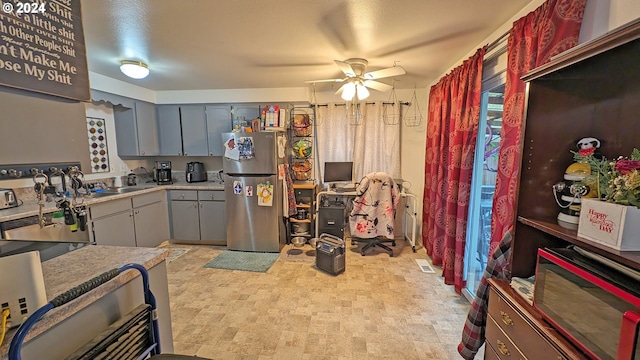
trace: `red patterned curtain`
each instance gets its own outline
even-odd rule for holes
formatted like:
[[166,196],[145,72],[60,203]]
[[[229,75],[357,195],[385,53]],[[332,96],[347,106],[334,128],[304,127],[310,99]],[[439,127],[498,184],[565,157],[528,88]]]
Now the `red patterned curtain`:
[[535,10],[514,23],[509,35],[507,52],[508,59],[506,83],[497,179],[493,203],[490,253],[492,253],[509,227],[515,224],[517,182],[519,178],[519,170],[521,159],[521,134],[525,100],[525,84],[520,78],[530,70],[547,62],[554,56],[576,45],[578,41],[586,0],[548,0]]
[[482,67],[486,47],[483,47],[461,65],[453,70],[430,89],[427,130],[424,199],[423,197],[422,241],[428,255],[432,258],[433,264],[443,268],[444,283],[455,286],[456,292],[460,293],[464,285],[463,275],[466,228],[475,149],[480,110]]

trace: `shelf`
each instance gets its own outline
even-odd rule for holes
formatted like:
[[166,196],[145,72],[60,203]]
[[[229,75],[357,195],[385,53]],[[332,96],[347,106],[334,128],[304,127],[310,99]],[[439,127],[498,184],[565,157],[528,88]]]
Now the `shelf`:
[[555,223],[547,221],[532,219],[519,216],[518,221],[523,224],[530,226],[536,229],[559,238],[585,249],[609,258],[631,268],[640,271],[640,251],[619,251],[578,236],[577,231],[564,228]]
[[311,219],[307,219],[301,220],[291,217],[289,219],[290,222],[297,223],[311,223]]
[[309,208],[312,206],[309,204],[296,204],[296,207],[299,208]]

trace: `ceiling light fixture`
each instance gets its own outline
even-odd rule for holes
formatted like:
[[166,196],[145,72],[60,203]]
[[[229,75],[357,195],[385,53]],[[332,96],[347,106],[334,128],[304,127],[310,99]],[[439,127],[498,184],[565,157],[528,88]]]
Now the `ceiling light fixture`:
[[120,70],[126,75],[134,79],[142,79],[148,76],[149,72],[148,65],[140,61],[126,60],[121,61]]
[[370,93],[368,89],[364,86],[361,80],[355,80],[345,84],[341,96],[345,101],[351,101],[354,97],[358,100],[363,100],[369,97]]

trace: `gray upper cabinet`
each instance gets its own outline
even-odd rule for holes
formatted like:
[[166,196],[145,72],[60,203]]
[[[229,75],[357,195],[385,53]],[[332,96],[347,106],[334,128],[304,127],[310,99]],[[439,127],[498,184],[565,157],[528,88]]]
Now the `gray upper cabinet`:
[[208,156],[208,151],[207,123],[204,105],[157,105],[157,113],[160,143],[160,155],[167,156]]
[[180,122],[180,107],[177,105],[157,105],[158,128],[160,143],[160,155],[167,156],[178,156],[183,155],[182,142],[182,132]]
[[217,106],[206,106],[206,116],[208,140],[208,148],[210,156],[224,156],[224,150],[221,135],[223,133],[231,131],[232,127],[231,116],[231,107],[229,106],[215,105]]
[[114,116],[117,141],[118,155],[123,156],[150,156],[159,155],[158,129],[155,105],[137,100],[133,104],[133,108],[128,108],[120,106],[114,107]]
[[205,106],[192,105],[194,106],[180,106],[180,115],[182,130],[182,140],[184,155],[189,156],[208,156],[208,150],[207,123],[205,113]]

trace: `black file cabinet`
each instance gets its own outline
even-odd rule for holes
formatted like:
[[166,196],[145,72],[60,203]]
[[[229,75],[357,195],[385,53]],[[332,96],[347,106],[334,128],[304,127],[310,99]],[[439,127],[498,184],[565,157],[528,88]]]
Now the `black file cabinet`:
[[335,204],[337,205],[321,206],[318,213],[318,234],[327,233],[343,239],[344,238],[345,216],[345,206],[341,204]]

